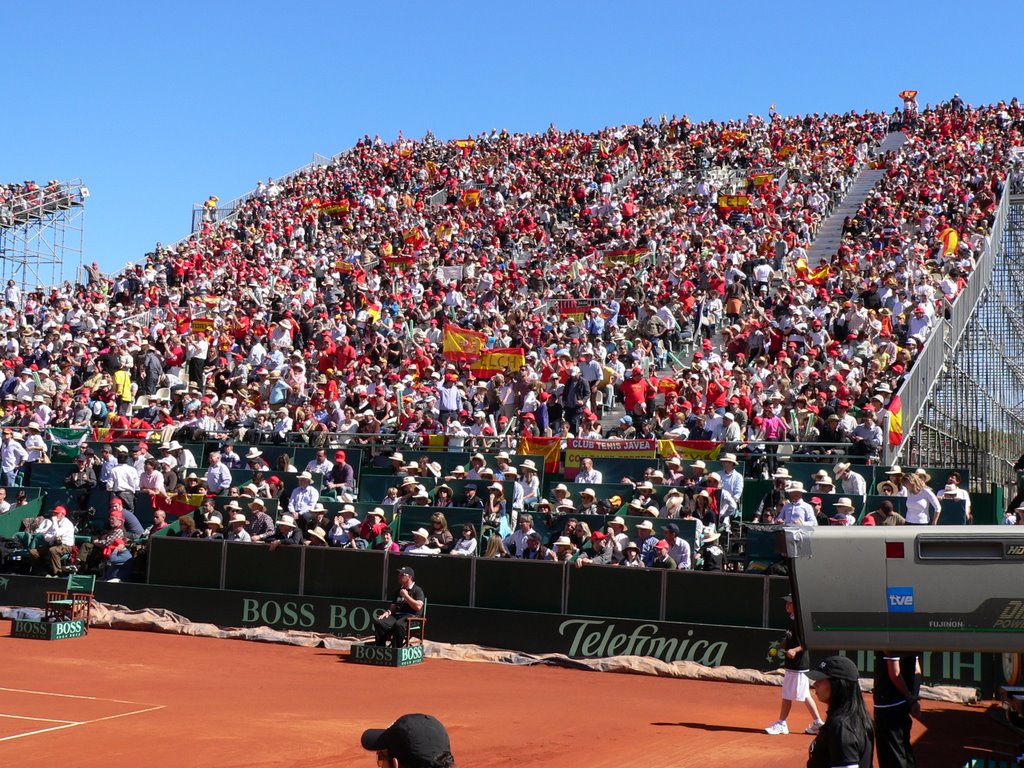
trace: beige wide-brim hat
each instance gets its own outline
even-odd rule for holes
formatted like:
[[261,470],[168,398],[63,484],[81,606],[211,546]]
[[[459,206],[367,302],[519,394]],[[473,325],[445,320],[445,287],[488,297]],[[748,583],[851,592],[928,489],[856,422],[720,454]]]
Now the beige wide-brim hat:
[[291,515],[284,514],[277,520],[276,525],[293,528],[297,527],[296,526],[294,519]]

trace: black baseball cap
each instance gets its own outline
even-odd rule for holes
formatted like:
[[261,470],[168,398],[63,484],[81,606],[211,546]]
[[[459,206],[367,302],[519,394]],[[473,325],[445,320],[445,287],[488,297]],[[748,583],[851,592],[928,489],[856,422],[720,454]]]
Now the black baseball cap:
[[664,527],[663,531],[672,533],[677,534],[679,533],[679,529],[677,525],[673,523],[670,523]]
[[435,717],[424,714],[408,714],[399,718],[386,729],[368,729],[362,734],[361,743],[363,748],[370,751],[385,750],[403,766],[431,766],[437,758],[451,751],[450,740],[445,728]]
[[410,567],[402,567],[397,569],[397,573],[401,575],[407,575],[411,578],[415,578],[414,570]]
[[813,669],[806,673],[811,680],[819,680],[827,678],[856,682],[860,675],[856,664],[848,657],[836,655],[828,658],[821,662]]

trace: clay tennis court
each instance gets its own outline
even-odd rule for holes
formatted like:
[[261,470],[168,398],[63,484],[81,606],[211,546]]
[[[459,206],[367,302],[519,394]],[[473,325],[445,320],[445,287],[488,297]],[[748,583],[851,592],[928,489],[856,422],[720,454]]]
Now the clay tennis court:
[[[459,766],[648,766],[796,766],[804,764],[809,736],[768,737],[760,730],[778,716],[779,688],[561,669],[433,660],[402,670],[351,665],[333,650],[94,628],[85,638],[53,642],[9,638],[10,621],[0,621],[0,655],[4,660],[0,704],[0,755],[7,766],[44,766],[60,755],[64,764],[90,768],[117,764],[154,766],[216,766],[220,768],[304,767],[373,765],[374,757],[357,746],[362,729],[384,725],[405,712],[422,711],[437,715],[449,728]],[[1009,734],[986,715],[985,708],[925,702],[924,726],[914,726],[920,766],[960,765],[960,747],[967,735],[1006,739]],[[806,725],[803,713],[790,723]]]

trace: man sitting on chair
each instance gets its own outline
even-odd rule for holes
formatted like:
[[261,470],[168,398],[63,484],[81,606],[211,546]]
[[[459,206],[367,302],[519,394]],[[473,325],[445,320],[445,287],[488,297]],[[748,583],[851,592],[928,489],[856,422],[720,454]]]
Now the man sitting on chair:
[[50,519],[46,519],[36,532],[42,541],[29,552],[33,564],[38,564],[40,560],[46,559],[49,573],[55,575],[59,574],[62,568],[61,557],[66,554],[70,554],[75,542],[75,527],[67,515],[67,509],[63,506],[59,505],[54,508]]
[[399,579],[399,589],[397,595],[386,611],[374,620],[375,644],[379,646],[385,646],[390,638],[392,647],[403,647],[406,643],[408,617],[420,615],[425,605],[425,596],[422,588],[414,583],[414,572],[412,568],[403,567],[398,569]]

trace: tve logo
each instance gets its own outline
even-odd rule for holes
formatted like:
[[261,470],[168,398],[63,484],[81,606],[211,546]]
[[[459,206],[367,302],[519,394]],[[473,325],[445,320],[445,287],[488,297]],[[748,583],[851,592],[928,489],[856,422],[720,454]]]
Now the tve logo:
[[913,587],[889,587],[887,592],[889,612],[914,612],[914,591]]

